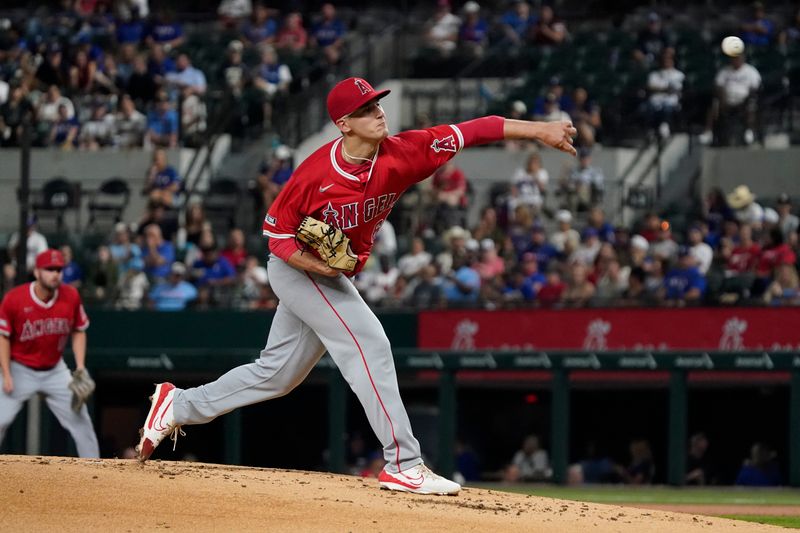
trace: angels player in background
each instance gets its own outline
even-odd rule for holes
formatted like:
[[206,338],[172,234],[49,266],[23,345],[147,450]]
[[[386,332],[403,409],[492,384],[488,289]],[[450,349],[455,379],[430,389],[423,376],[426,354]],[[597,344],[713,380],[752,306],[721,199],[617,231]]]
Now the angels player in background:
[[0,366],[2,370],[2,392],[0,396],[0,442],[19,411],[27,400],[37,393],[44,393],[47,405],[62,425],[73,437],[80,457],[99,458],[98,442],[86,404],[82,405],[77,412],[72,409],[73,394],[69,387],[71,380],[70,372],[61,355],[71,335],[77,370],[85,370],[88,320],[79,295],[74,287],[62,284],[64,258],[60,251],[49,249],[36,256],[34,273],[36,281],[16,287],[7,294],[0,305]]
[[280,300],[265,346],[256,362],[233,369],[214,382],[184,391],[167,382],[157,385],[138,448],[140,460],[145,461],[166,436],[178,437],[180,426],[205,423],[236,408],[285,395],[302,382],[323,354],[328,352],[359,399],[374,431],[383,446],[386,465],[378,478],[381,488],[427,494],[456,494],[461,486],[434,473],[425,466],[400,395],[390,345],[381,324],[344,272],[333,269],[314,252],[301,250],[294,239],[301,221],[307,215],[341,229],[351,241],[352,252],[359,258],[353,275],[362,269],[370,254],[375,236],[400,195],[409,187],[426,178],[466,147],[509,139],[536,140],[575,156],[572,140],[577,131],[567,122],[538,123],[490,116],[455,125],[445,125],[389,136],[387,118],[379,102],[389,91],[376,91],[362,78],[349,78],[337,84],[327,96],[328,113],[343,135],[314,152],[299,166],[269,209],[263,227],[271,253],[268,268],[270,283]]

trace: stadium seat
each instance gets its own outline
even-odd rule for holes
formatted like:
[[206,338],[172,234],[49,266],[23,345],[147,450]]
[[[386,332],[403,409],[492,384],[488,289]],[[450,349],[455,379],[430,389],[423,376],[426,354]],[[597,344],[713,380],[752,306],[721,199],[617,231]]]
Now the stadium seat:
[[128,204],[130,193],[130,189],[125,180],[119,177],[112,177],[102,183],[99,188],[91,193],[88,206],[89,212],[89,219],[88,226],[93,229],[100,219],[108,219],[114,223],[121,221],[123,213]]
[[[230,178],[219,178],[211,181],[207,192],[203,201],[203,205],[207,216],[212,222],[217,221],[224,221],[228,228],[235,227],[236,213],[241,208],[242,191],[237,180]],[[221,227],[216,224],[212,224],[216,227]]]
[[31,207],[40,222],[50,219],[55,221],[55,229],[60,232],[65,229],[65,215],[68,210],[74,210],[76,214],[76,228],[80,227],[81,186],[79,182],[71,182],[61,175],[50,179],[37,191],[32,191],[32,200]]

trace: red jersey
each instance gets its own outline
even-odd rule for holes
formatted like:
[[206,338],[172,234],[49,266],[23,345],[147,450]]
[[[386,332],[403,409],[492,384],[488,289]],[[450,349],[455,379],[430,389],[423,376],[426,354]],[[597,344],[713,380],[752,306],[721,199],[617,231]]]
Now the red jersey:
[[730,271],[740,273],[744,273],[753,270],[757,263],[761,252],[760,246],[756,243],[753,243],[748,246],[744,246],[740,244],[733,248],[727,262],[726,268]]
[[761,256],[759,258],[756,270],[757,275],[763,277],[770,276],[776,267],[782,264],[794,264],[796,261],[796,255],[786,243],[770,248],[762,250]]
[[457,125],[444,125],[422,130],[407,131],[384,139],[372,160],[360,165],[348,164],[341,155],[342,137],[326,144],[311,155],[297,168],[268,211],[263,226],[263,234],[270,237],[270,251],[286,261],[297,248],[295,236],[298,227],[304,216],[310,216],[340,229],[351,239],[351,249],[359,258],[356,272],[361,269],[369,256],[376,234],[395,203],[407,188],[428,177],[465,147],[503,139],[503,117],[485,117]]
[[43,302],[34,293],[33,282],[13,288],[5,297],[0,305],[0,334],[9,337],[11,346],[11,359],[26,366],[37,369],[48,369],[54,367],[60,360],[68,340],[73,331],[85,331],[90,324],[77,290],[63,283],[49,302]]

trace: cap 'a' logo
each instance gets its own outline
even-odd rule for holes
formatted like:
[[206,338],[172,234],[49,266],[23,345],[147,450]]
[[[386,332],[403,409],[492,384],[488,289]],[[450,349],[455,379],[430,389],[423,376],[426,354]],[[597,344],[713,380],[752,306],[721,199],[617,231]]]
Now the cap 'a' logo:
[[457,147],[454,136],[452,134],[448,136],[441,139],[435,139],[430,147],[437,153],[444,151],[456,153]]
[[366,94],[372,91],[372,89],[368,86],[364,80],[357,78],[354,81],[355,85],[357,86],[360,91],[362,95]]

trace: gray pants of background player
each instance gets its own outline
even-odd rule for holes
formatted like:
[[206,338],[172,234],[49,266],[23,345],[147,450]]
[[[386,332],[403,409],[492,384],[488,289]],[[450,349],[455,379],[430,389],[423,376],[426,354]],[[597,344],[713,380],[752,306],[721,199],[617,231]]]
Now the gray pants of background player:
[[383,446],[388,471],[396,472],[422,463],[419,444],[413,435],[409,419],[400,396],[390,344],[380,322],[358,293],[351,281],[341,274],[335,278],[313,275],[291,267],[281,259],[271,257],[268,266],[270,284],[280,300],[269,334],[267,343],[257,361],[235,368],[211,383],[195,388],[176,391],[173,407],[176,424],[203,424],[234,409],[285,395],[302,382],[327,350],[363,406],[372,428]]
[[0,443],[2,441],[6,431],[26,401],[39,392],[44,394],[48,406],[60,423],[73,436],[79,456],[86,458],[99,458],[98,442],[86,404],[77,414],[71,409],[72,392],[67,388],[71,380],[71,373],[62,358],[54,368],[44,371],[37,371],[14,361],[10,363],[11,374],[15,388],[9,396],[0,390]]

